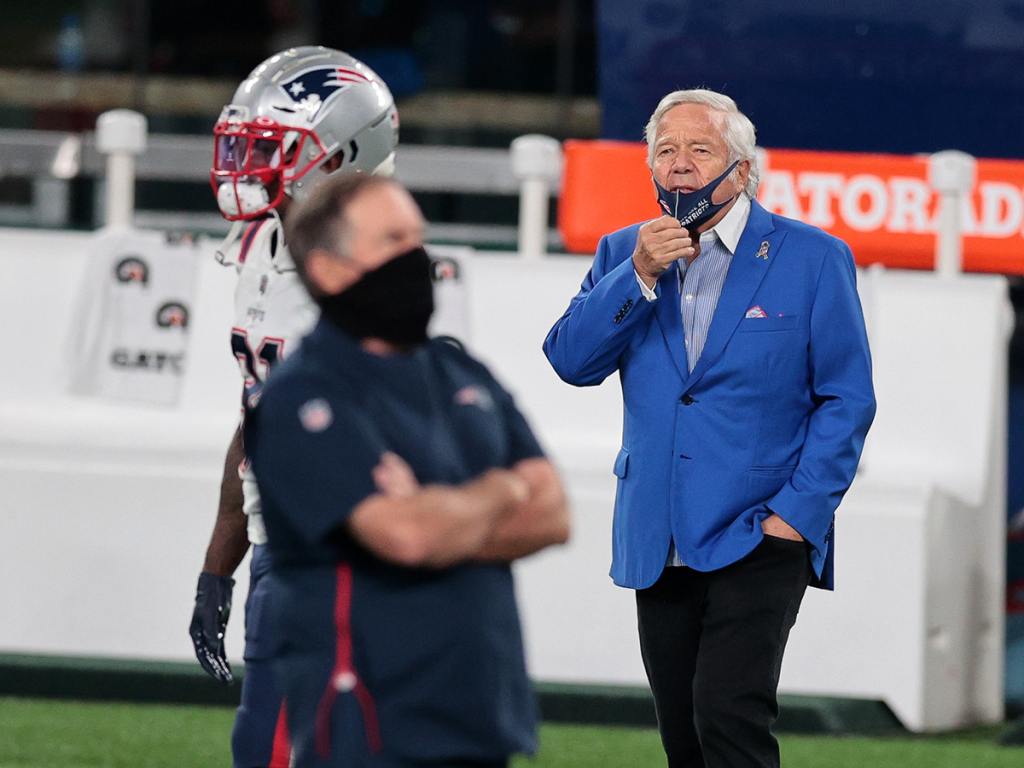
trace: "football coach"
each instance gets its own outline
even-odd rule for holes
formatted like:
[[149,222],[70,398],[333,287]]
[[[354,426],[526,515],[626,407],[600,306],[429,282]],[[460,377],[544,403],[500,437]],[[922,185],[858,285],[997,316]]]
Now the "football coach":
[[779,749],[771,730],[778,713],[776,694],[783,652],[807,585],[832,589],[835,511],[854,478],[863,443],[875,411],[870,356],[851,252],[846,244],[816,228],[768,212],[754,200],[758,182],[754,126],[728,96],[701,89],[672,92],[662,99],[646,126],[648,161],[664,216],[605,235],[580,290],[546,337],[544,352],[561,378],[574,386],[596,385],[617,370],[624,398],[623,444],[613,466],[617,479],[611,575],[616,584],[636,590],[640,646],[656,706],[661,737],[671,768],[738,768],[779,765]]
[[510,563],[567,538],[569,520],[561,481],[508,392],[467,351],[426,334],[434,305],[430,258],[423,246],[424,220],[410,193],[389,178],[355,174],[328,179],[288,216],[288,242],[299,276],[321,309],[321,319],[297,351],[281,363],[246,417],[245,445],[259,484],[271,558],[268,607],[274,668],[285,695],[296,768],[506,768],[511,754],[536,750],[536,706],[526,670]]

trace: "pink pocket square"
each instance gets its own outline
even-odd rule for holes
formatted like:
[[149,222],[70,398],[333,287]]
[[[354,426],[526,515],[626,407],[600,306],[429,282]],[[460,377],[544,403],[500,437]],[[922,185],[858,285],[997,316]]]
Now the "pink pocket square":
[[758,304],[748,309],[744,317],[747,319],[756,318],[763,319],[767,319],[768,315]]

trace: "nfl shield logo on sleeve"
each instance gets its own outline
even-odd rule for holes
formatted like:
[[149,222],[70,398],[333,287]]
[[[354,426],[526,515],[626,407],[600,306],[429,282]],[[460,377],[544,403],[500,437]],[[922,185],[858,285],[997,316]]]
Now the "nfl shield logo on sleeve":
[[453,402],[458,405],[467,406],[475,406],[483,410],[491,410],[494,406],[493,399],[488,391],[478,386],[469,385],[463,387],[456,392],[453,397]]
[[298,412],[300,422],[306,431],[315,433],[324,431],[330,426],[333,420],[333,413],[327,401],[322,398],[316,398],[303,403]]

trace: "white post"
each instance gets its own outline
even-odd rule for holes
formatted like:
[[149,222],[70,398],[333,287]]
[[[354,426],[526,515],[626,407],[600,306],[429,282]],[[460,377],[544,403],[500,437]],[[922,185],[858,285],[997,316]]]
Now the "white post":
[[116,109],[101,114],[97,120],[96,131],[97,147],[100,152],[107,155],[105,207],[105,225],[115,227],[130,227],[133,221],[135,170],[134,156],[144,152],[146,145],[147,122],[144,115],[127,109]]
[[561,144],[554,138],[537,134],[529,134],[513,139],[510,149],[513,173],[520,182],[520,192],[518,250],[522,257],[530,259],[541,259],[546,252],[548,224],[548,209],[551,185],[560,181],[562,166]]
[[972,156],[960,151],[948,150],[932,154],[929,159],[928,174],[929,183],[940,196],[940,205],[936,228],[935,271],[944,278],[959,275],[962,270],[962,224],[961,207],[963,202],[971,193],[975,185],[976,171],[976,161]]

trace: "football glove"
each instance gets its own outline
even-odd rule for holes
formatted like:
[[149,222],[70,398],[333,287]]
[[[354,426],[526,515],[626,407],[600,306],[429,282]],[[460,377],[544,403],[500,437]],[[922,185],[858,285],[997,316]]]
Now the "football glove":
[[194,610],[189,631],[194,647],[196,656],[203,669],[216,680],[227,685],[233,681],[233,675],[226,657],[225,646],[225,632],[231,609],[234,579],[204,571],[199,575]]

